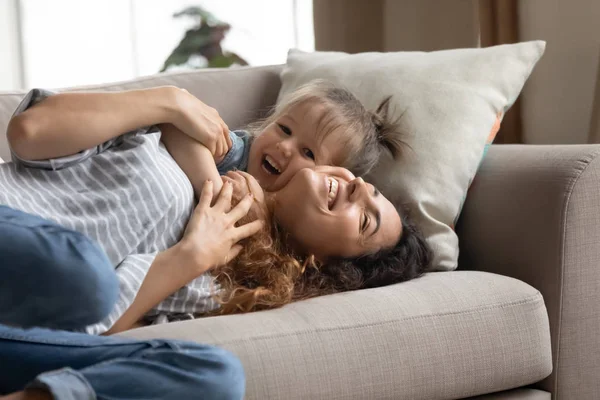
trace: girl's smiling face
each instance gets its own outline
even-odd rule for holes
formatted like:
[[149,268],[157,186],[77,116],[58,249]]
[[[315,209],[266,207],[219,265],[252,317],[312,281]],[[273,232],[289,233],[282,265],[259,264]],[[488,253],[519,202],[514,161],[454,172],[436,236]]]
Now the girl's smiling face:
[[266,127],[253,141],[249,155],[248,172],[256,178],[264,189],[268,191],[276,191],[285,186],[296,173],[304,168],[310,168],[317,165],[337,165],[343,156],[344,143],[340,135],[342,128],[334,109],[330,106],[312,101],[306,101],[291,107]]

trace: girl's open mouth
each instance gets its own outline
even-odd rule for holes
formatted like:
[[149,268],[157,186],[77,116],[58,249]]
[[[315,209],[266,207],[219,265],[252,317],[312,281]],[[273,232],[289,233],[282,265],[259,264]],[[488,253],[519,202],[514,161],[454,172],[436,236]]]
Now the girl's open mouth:
[[281,174],[281,169],[277,162],[272,158],[268,155],[264,155],[262,165],[267,172],[274,175],[278,175]]

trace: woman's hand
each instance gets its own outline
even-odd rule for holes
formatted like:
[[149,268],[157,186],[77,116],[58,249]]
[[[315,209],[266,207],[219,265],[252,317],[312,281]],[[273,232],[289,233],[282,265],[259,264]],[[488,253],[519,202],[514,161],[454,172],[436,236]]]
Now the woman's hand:
[[249,194],[245,195],[235,207],[231,208],[233,185],[229,182],[225,183],[218,198],[212,208],[211,204],[213,186],[212,182],[205,182],[200,200],[189,222],[182,240],[178,245],[189,265],[182,270],[180,281],[184,285],[208,270],[227,263],[238,255],[242,248],[238,242],[255,234],[262,228],[263,223],[260,219],[238,227],[234,225],[247,214],[253,203],[253,196]]
[[183,238],[178,244],[158,254],[147,273],[134,301],[121,317],[105,335],[110,335],[130,328],[159,303],[194,279],[213,268],[228,262],[238,255],[242,248],[238,242],[258,232],[263,227],[263,222],[259,220],[237,227],[236,223],[247,214],[252,202],[252,196],[248,195],[231,209],[232,184],[224,185],[214,206],[210,205],[212,197],[213,184],[208,180],[204,185],[200,200],[188,224]]
[[172,122],[177,128],[209,149],[217,163],[223,159],[231,147],[232,143],[227,126],[220,116],[217,110],[207,105],[184,89],[179,89],[176,98],[178,110],[175,118]]

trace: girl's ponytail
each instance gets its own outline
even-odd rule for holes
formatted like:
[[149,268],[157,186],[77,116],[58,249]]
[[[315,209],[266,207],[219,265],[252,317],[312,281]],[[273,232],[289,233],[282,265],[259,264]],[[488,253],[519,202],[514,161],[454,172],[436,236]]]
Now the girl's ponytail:
[[383,100],[374,113],[372,113],[372,121],[375,128],[377,141],[379,145],[389,151],[393,158],[397,159],[402,153],[407,144],[402,140],[400,132],[398,130],[398,122],[390,120],[389,111],[390,101],[393,96],[388,96]]

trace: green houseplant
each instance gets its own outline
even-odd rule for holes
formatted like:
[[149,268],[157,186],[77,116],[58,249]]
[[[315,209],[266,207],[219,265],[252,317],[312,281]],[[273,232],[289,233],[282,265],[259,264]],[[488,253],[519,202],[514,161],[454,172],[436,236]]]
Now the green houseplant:
[[160,72],[166,71],[170,66],[181,66],[196,67],[193,62],[194,58],[199,56],[206,60],[206,67],[211,68],[225,68],[235,65],[249,65],[246,61],[238,55],[232,52],[223,51],[221,43],[232,26],[216,18],[213,14],[198,6],[193,6],[185,9],[173,15],[174,18],[191,17],[196,21],[195,25],[187,31],[178,45],[167,58]]

